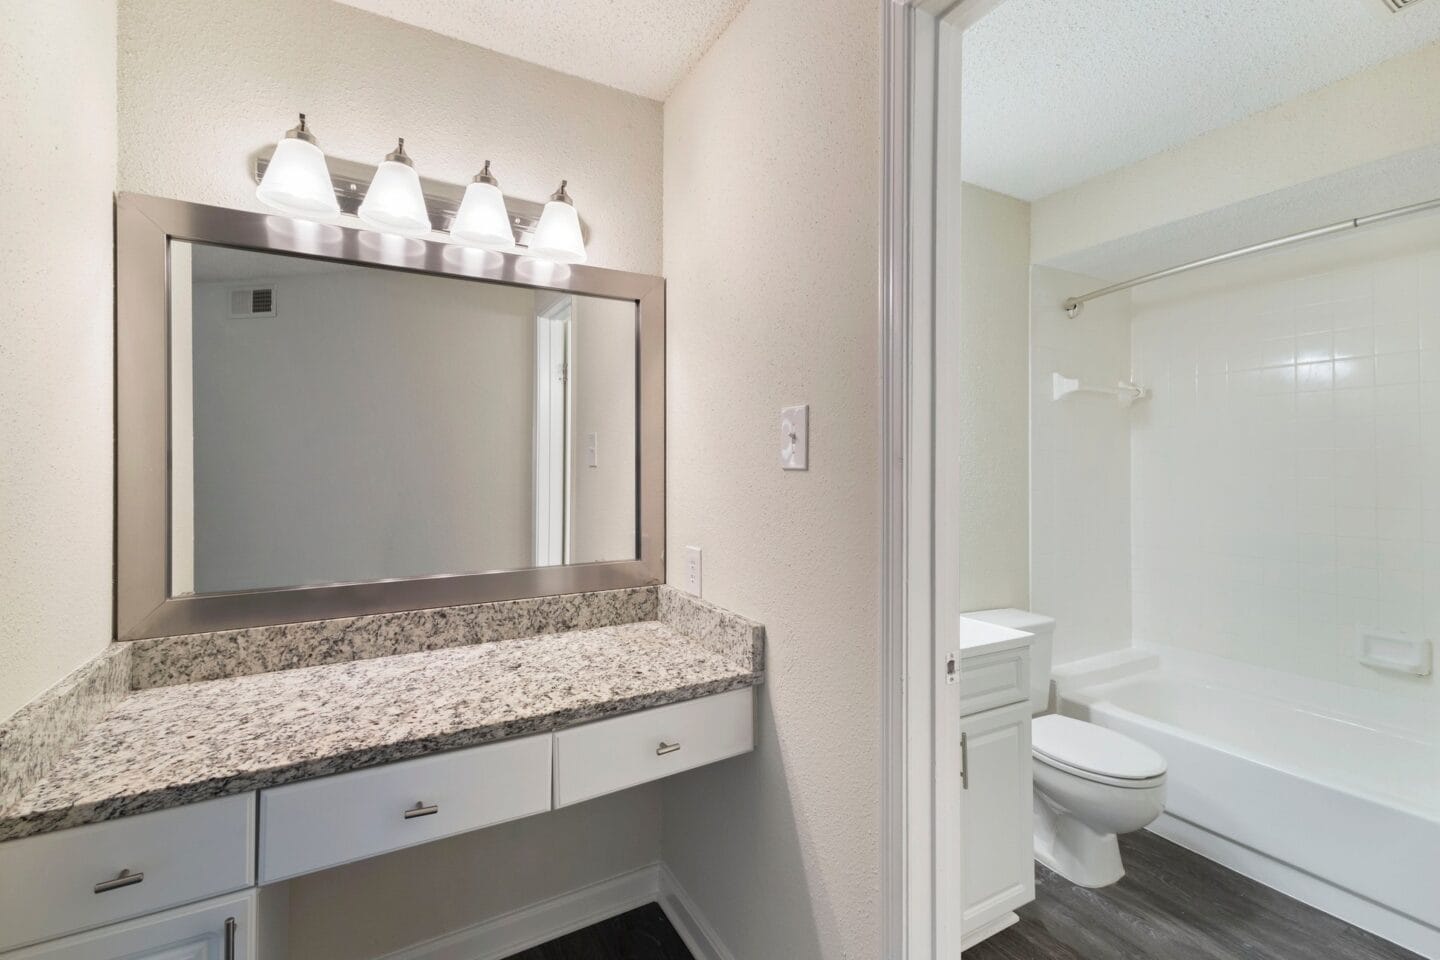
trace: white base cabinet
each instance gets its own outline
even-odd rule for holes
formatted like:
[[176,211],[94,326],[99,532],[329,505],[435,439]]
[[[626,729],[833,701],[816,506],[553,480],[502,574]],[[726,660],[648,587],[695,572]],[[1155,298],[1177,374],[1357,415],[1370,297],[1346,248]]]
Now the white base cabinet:
[[0,960],[259,960],[255,946],[257,939],[257,894],[251,890],[124,922],[0,956]]
[[[754,690],[746,688],[541,734],[260,790],[258,800],[253,792],[0,843],[0,960],[284,960],[284,886],[273,882],[564,806],[747,752],[754,747]],[[257,848],[260,886],[255,888]]]
[[1031,708],[1028,685],[1028,650],[1013,650],[1002,654],[975,658],[980,668],[964,683],[972,663],[962,663],[962,706],[961,735],[962,764],[961,833],[961,949],[966,949],[1017,921],[1014,910],[1034,899],[1035,877],[1033,854],[1033,778],[1031,748]]

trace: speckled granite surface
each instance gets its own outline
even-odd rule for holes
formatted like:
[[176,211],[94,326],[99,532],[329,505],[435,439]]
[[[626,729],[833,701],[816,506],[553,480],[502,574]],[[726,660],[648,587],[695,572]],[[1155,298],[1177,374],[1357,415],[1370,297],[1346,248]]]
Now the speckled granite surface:
[[763,669],[764,643],[764,626],[668,585],[658,587],[657,618],[679,632],[734,662],[752,665],[757,672]]
[[86,663],[0,725],[0,810],[6,809],[20,800],[83,735],[128,693],[131,650],[127,644],[112,644],[100,656]]
[[131,687],[138,689],[337,663],[551,633],[657,619],[657,587],[614,590],[391,613],[134,641]]
[[140,690],[117,704],[24,797],[0,814],[1,841],[516,736],[525,735],[756,684],[763,677],[758,651],[737,639],[754,625],[680,595],[668,601],[671,622],[701,624],[698,639],[665,622],[654,620],[242,676]]

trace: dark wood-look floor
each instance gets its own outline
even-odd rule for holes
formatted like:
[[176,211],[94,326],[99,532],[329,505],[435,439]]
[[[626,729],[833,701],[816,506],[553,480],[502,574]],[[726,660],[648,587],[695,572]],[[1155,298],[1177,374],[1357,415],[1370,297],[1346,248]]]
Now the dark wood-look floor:
[[692,955],[657,904],[652,903],[514,955],[506,960],[693,960]]
[[964,960],[1423,960],[1418,956],[1238,874],[1148,832],[1142,831],[1120,837],[1126,876],[1117,884],[1096,891],[1078,887],[1037,865],[1037,898],[1019,911],[1019,923],[964,952]]

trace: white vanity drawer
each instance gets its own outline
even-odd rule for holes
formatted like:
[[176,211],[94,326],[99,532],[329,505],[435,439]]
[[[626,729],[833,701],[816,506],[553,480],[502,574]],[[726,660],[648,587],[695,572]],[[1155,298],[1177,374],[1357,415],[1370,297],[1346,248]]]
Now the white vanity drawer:
[[53,938],[247,887],[253,883],[254,793],[243,794],[0,843],[0,950]]
[[554,804],[558,808],[753,750],[753,691],[747,688],[579,726],[555,734]]
[[550,810],[551,736],[547,734],[460,750],[261,791],[259,881],[267,883]]
[[1022,648],[961,659],[961,711],[965,716],[1027,700],[1030,695],[1029,651]]

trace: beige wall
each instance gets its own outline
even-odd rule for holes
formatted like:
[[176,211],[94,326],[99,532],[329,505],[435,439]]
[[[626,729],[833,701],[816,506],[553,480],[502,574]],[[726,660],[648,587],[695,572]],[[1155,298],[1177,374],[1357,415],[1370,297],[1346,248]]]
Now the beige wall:
[[49,0],[0,5],[0,126],[6,140],[8,198],[4,230],[0,232],[0,288],[4,291],[0,338],[0,539],[5,546],[0,607],[0,721],[105,647],[111,631],[112,517],[112,311],[111,194],[115,180],[115,9],[113,0]]
[[[323,149],[337,157],[375,163],[401,134],[422,175],[463,184],[488,157],[508,194],[543,199],[564,176],[591,231],[592,264],[658,274],[660,266],[661,108],[658,103],[548,70],[325,0],[259,0],[236,5],[199,0],[121,0],[119,59],[119,188],[244,209],[257,209],[248,165],[255,152],[269,147],[301,110],[308,112]],[[368,958],[656,859],[659,788],[653,785],[598,803],[295,882],[291,933],[296,955],[312,960]],[[102,494],[108,501],[109,473],[104,473]]]
[[[381,270],[334,269],[312,262],[307,273],[275,277],[271,270],[296,268],[282,258],[245,258],[226,280],[194,284],[194,584],[198,593],[528,567],[533,561],[534,530],[532,510],[535,294],[523,288]],[[230,319],[229,294],[236,286],[268,283],[275,288],[275,318]],[[230,265],[235,251],[199,247],[195,261]]]
[[1333,174],[1440,142],[1440,97],[1435,96],[1435,78],[1440,71],[1440,46],[1438,42],[1193,140],[1181,146],[1036,201],[1032,211],[1032,261],[1050,264],[1069,254]]
[[[635,558],[636,554],[636,311],[634,303],[577,296],[573,301],[570,385],[571,392],[570,455],[571,490],[570,511],[571,563]],[[589,466],[586,457],[587,437],[593,433],[597,438],[597,466]]]
[[[665,107],[665,271],[668,287],[668,552],[671,581],[678,581],[683,546],[703,547],[705,597],[767,624],[768,660],[753,754],[666,781],[664,859],[737,958],[872,960],[879,951],[879,544],[878,407],[879,8],[872,0],[838,0],[818,9],[806,0],[752,0],[671,96]],[[811,404],[809,472],[783,472],[777,463],[780,407],[804,402]]]
[[1011,606],[1025,608],[1029,601],[1029,503],[1028,398],[1030,287],[1029,204],[970,184],[961,184],[961,270],[959,406],[960,462],[960,610],[972,610]]
[[120,189],[245,209],[258,209],[249,165],[255,152],[270,148],[299,112],[306,112],[325,152],[339,158],[376,164],[402,135],[421,175],[456,184],[467,183],[487,157],[507,194],[545,200],[564,177],[589,228],[592,264],[657,274],[660,263],[661,104],[556,72],[326,0],[248,0],[244,3],[216,3],[211,0],[120,0],[119,181]]
[[377,957],[578,888],[655,863],[660,857],[660,791],[643,787],[574,806],[359,862],[289,881],[291,960],[353,960]]

